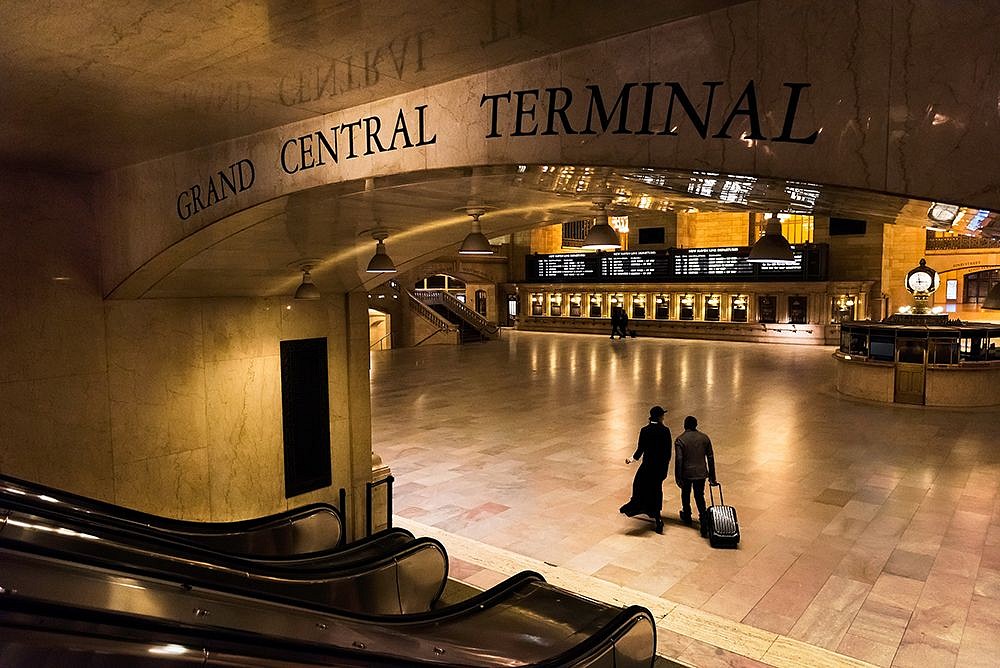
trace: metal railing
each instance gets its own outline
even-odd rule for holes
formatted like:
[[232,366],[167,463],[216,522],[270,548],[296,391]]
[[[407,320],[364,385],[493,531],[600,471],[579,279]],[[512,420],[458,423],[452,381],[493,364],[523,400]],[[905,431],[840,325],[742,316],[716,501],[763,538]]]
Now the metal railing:
[[462,301],[446,291],[421,291],[421,297],[425,302],[441,304],[474,328],[482,337],[491,338],[499,336],[499,326],[491,322]]
[[[378,345],[378,350],[382,350],[391,348],[391,332],[385,335],[379,339],[374,343],[370,345],[370,350],[375,350]],[[383,341],[388,340],[386,339],[390,339],[389,347],[383,348],[381,345]]]
[[381,480],[366,483],[366,536],[371,536],[373,532],[373,496],[374,488],[384,485],[386,486],[386,528],[392,528],[392,484],[394,480],[394,476],[390,475]]
[[438,327],[439,330],[450,330],[454,327],[444,318],[408,290],[402,289],[408,297],[408,305],[419,313],[423,317]]
[[927,239],[926,250],[958,250],[981,249],[996,249],[1000,248],[1000,240],[983,237],[977,237],[958,236],[954,237],[931,237]]

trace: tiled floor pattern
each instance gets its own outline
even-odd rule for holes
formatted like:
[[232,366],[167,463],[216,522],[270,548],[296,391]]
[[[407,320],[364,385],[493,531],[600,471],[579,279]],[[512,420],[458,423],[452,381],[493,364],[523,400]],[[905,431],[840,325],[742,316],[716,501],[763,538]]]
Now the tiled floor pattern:
[[[660,652],[697,665],[792,665],[804,646],[828,650],[822,665],[838,654],[880,666],[997,666],[1000,658],[1000,478],[1000,409],[947,410],[860,402],[840,397],[831,385],[835,366],[829,348],[657,339],[612,341],[596,336],[505,332],[505,340],[485,344],[386,351],[372,355],[373,447],[393,469],[395,514],[449,535],[443,542],[451,552],[462,538],[485,550],[493,548],[650,596],[664,606]],[[743,537],[739,550],[714,550],[694,531],[673,520],[679,505],[674,485],[665,483],[667,530],[656,536],[650,524],[620,516],[616,509],[626,500],[634,468],[623,464],[652,403],[668,408],[666,423],[676,434],[685,415],[694,413],[713,440],[727,502],[738,509]],[[508,572],[475,563],[472,549],[453,573],[479,586],[489,586]],[[732,623],[736,639],[722,641],[722,622]],[[795,650],[784,660],[780,652],[791,642]]]

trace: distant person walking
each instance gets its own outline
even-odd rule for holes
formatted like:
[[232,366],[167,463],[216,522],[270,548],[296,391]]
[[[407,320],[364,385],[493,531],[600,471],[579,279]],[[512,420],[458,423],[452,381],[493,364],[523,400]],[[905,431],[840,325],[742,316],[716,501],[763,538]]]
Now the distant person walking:
[[629,320],[626,309],[624,307],[620,307],[619,312],[620,310],[619,323],[620,339],[624,339],[628,334],[628,322]]
[[632,495],[629,501],[620,508],[620,512],[630,517],[646,514],[654,520],[656,533],[663,533],[663,522],[661,515],[663,498],[662,484],[668,473],[671,454],[671,432],[663,423],[663,417],[666,411],[660,405],[650,408],[649,423],[640,430],[637,448],[632,457],[625,460],[626,464],[642,459],[633,481]]
[[614,339],[616,334],[620,334],[620,316],[621,308],[614,306],[611,311],[610,317],[611,325],[611,332],[610,339]]
[[684,432],[675,440],[675,482],[681,490],[682,509],[679,517],[687,525],[692,525],[691,502],[690,498],[693,490],[699,514],[699,523],[702,536],[707,535],[707,511],[704,494],[706,477],[713,484],[717,483],[713,448],[710,438],[705,434],[697,430],[698,420],[693,416],[687,416],[684,421]]

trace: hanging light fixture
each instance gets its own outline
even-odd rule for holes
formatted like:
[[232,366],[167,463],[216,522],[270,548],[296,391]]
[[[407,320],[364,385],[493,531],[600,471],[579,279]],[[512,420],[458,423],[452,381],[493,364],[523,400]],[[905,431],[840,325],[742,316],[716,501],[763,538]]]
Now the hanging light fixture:
[[766,223],[764,236],[757,240],[751,248],[748,261],[758,263],[795,264],[794,255],[788,241],[782,234],[780,220],[776,214],[772,214]]
[[622,248],[619,237],[609,223],[609,218],[606,208],[610,202],[610,197],[600,197],[593,200],[594,207],[598,210],[594,225],[588,232],[582,245],[583,249],[602,250],[610,250]]
[[388,232],[382,229],[377,229],[372,232],[372,238],[377,241],[375,253],[369,262],[366,271],[370,273],[392,273],[398,271],[386,251],[384,241],[388,236]]
[[487,238],[482,232],[479,218],[486,210],[482,208],[470,207],[466,209],[466,213],[473,218],[472,229],[465,238],[458,252],[464,255],[492,255],[494,251],[492,246]]
[[313,267],[313,264],[304,264],[299,267],[302,272],[302,280],[295,292],[293,298],[297,300],[316,300],[321,298],[321,293],[312,281],[310,272]]
[[983,309],[996,310],[1000,310],[1000,282],[998,282],[990,289],[984,302],[981,308]]

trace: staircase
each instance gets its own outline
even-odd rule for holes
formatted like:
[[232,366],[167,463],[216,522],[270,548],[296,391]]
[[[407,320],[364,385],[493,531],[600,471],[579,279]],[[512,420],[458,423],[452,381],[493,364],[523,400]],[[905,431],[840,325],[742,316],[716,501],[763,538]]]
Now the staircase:
[[477,312],[449,293],[444,291],[419,291],[417,299],[422,302],[448,321],[459,328],[462,342],[479,341],[486,341],[499,338],[500,329],[496,324],[489,321]]

